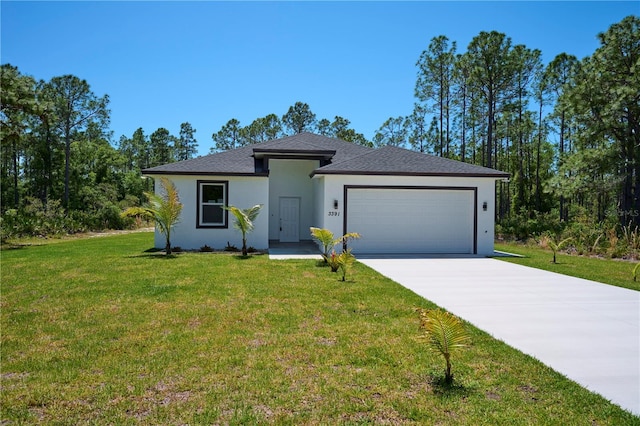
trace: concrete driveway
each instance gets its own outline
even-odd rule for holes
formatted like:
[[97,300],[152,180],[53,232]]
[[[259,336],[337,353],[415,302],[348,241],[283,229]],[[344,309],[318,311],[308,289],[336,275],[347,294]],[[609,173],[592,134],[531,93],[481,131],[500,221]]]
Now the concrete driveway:
[[519,350],[532,356],[590,390],[601,395],[636,415],[640,415],[640,292],[526,267],[488,258],[365,258],[361,256],[360,261],[418,294],[453,313]]

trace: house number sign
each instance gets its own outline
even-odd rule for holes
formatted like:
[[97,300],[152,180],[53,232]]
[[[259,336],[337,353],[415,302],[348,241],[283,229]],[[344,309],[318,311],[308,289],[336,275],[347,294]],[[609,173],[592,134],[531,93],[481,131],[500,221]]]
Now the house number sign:
[[340,212],[338,211],[329,211],[328,214],[328,216],[340,216]]

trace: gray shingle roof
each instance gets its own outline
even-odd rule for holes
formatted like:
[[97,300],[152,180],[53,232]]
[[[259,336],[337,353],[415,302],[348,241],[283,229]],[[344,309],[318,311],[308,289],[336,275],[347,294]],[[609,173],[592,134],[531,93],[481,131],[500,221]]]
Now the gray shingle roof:
[[370,148],[337,139],[309,133],[302,133],[295,135],[273,140],[228,151],[155,167],[144,170],[143,174],[208,175],[267,175],[263,172],[256,172],[254,150],[269,153],[289,153],[293,152],[314,154],[336,151],[330,163],[315,170],[313,174],[406,175],[443,176],[473,176],[507,178],[508,174],[496,170],[389,146],[377,149]]
[[215,175],[255,175],[254,149],[260,150],[313,152],[318,151],[336,151],[333,161],[343,161],[373,150],[374,149],[337,139],[309,133],[302,133],[295,135],[243,147],[228,151],[208,155],[188,160],[157,166],[143,170],[143,174],[192,174]]
[[434,176],[458,176],[462,175],[469,176],[507,178],[509,174],[497,170],[449,159],[408,150],[391,146],[385,146],[360,156],[340,162],[335,162],[315,170],[314,174],[355,174],[378,175],[411,175]]

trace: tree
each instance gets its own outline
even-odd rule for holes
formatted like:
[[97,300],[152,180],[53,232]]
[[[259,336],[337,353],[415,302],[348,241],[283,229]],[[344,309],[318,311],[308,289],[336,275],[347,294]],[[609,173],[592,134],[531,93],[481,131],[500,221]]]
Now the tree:
[[439,156],[450,157],[450,112],[451,92],[455,60],[456,42],[449,43],[449,39],[444,34],[432,39],[427,50],[423,51],[417,64],[419,70],[415,90],[416,97],[422,102],[435,101],[433,109],[437,111],[439,118]]
[[471,99],[470,75],[471,71],[468,62],[468,55],[458,54],[454,63],[453,78],[453,83],[455,87],[453,98],[453,105],[458,107],[459,136],[460,144],[460,161],[465,162],[467,157],[467,144],[466,139],[469,108]]
[[470,76],[472,83],[484,100],[487,109],[486,118],[486,143],[483,153],[485,157],[484,166],[494,168],[493,152],[494,148],[494,133],[497,111],[513,97],[513,70],[511,50],[511,39],[504,34],[494,31],[488,33],[483,31],[470,42],[467,52],[471,71]]
[[176,139],[166,128],[159,128],[149,136],[150,158],[150,166],[153,167],[159,165],[170,163],[175,161],[175,154],[174,147]]
[[159,230],[165,237],[165,251],[166,255],[171,255],[171,230],[179,221],[183,206],[180,201],[177,189],[173,183],[165,177],[160,177],[161,194],[144,192],[148,199],[148,204],[142,207],[131,207],[125,210],[122,214],[123,217],[127,217],[144,216],[154,221]]
[[404,117],[400,116],[398,117],[389,117],[381,126],[374,136],[374,144],[378,147],[388,145],[393,146],[402,147],[406,144],[407,136],[407,130]]
[[426,114],[426,110],[421,104],[414,104],[414,109],[411,115],[407,117],[405,125],[408,132],[408,141],[411,148],[422,153],[426,152],[427,134]]
[[343,135],[348,132],[350,124],[351,124],[350,120],[340,116],[334,116],[334,120],[331,124],[332,134],[336,137],[342,139],[341,135]]
[[230,211],[235,217],[234,227],[242,233],[242,255],[247,256],[248,252],[246,242],[246,234],[250,233],[254,228],[254,222],[263,206],[262,203],[246,209],[240,209],[234,206],[223,206],[224,209]]
[[23,149],[22,145],[28,126],[28,117],[37,113],[36,94],[36,83],[33,78],[21,74],[16,67],[4,63],[0,70],[0,84],[2,95],[0,102],[0,134],[2,151],[2,198],[5,205],[7,200],[8,185],[11,181],[13,188],[13,200],[14,208],[18,208],[19,200],[19,171],[20,154]]
[[176,159],[179,161],[186,160],[194,157],[197,153],[197,148],[198,146],[197,141],[194,135],[196,131],[188,121],[180,124],[180,131],[179,136],[176,142],[175,153],[176,151]]
[[151,151],[152,151],[148,137],[144,134],[144,130],[142,128],[138,128],[133,133],[131,142],[134,158],[134,168],[139,171],[151,167]]
[[275,139],[283,135],[282,123],[279,117],[275,114],[268,114],[267,116],[258,119],[261,125],[262,133],[262,137],[260,142],[262,142]]
[[323,118],[317,122],[317,130],[318,134],[326,136],[333,136],[333,130],[331,126],[331,121],[325,118]]
[[317,132],[322,135],[335,138],[365,146],[371,146],[371,143],[361,133],[357,133],[354,129],[350,128],[350,120],[340,116],[335,116],[333,122],[324,118],[317,122]]
[[316,115],[311,110],[308,104],[300,102],[297,102],[288,109],[287,113],[283,115],[282,122],[289,131],[289,134],[297,134],[305,132],[310,132],[314,130],[316,123]]
[[[521,178],[517,180],[518,196],[516,199],[521,203],[515,207],[517,212],[523,207],[529,208],[530,204],[525,197],[525,176],[529,173],[525,173],[525,138],[527,130],[527,123],[525,117],[528,105],[528,100],[530,96],[530,85],[536,75],[540,73],[542,66],[540,58],[541,52],[538,50],[531,50],[522,45],[516,45],[511,52],[514,75],[515,101],[515,105],[517,117],[516,125],[517,141],[518,175]],[[540,190],[539,173],[537,171],[536,190],[539,196]],[[539,93],[540,97],[545,93],[541,90]],[[541,132],[538,137],[542,137]]]
[[250,125],[245,127],[240,130],[240,134],[241,144],[245,145],[259,143],[278,138],[282,133],[282,124],[276,114],[268,114],[267,116],[255,119]]
[[61,133],[65,143],[65,162],[64,193],[63,202],[66,208],[69,202],[69,189],[71,145],[74,133],[82,130],[92,122],[98,123],[101,127],[107,127],[109,120],[109,112],[107,108],[109,101],[108,95],[99,98],[91,91],[88,82],[72,75],[66,75],[52,78],[48,85],[52,98],[54,113],[57,120],[56,127]]
[[210,149],[211,153],[230,150],[246,145],[247,141],[244,135],[239,121],[235,118],[230,120],[216,133],[212,134],[212,138],[215,144],[216,145]]
[[[565,152],[567,152],[567,139],[568,135],[567,114],[567,105],[563,102],[558,102],[561,98],[564,90],[573,80],[578,61],[576,57],[565,53],[561,53],[554,58],[545,68],[542,80],[545,84],[547,91],[554,96],[550,101],[555,103],[553,116],[556,120],[559,139],[558,148],[559,149],[557,162],[560,167],[564,161]],[[559,208],[560,220],[568,220],[568,213],[565,204],[565,197],[560,194],[559,201]]]
[[640,216],[637,209],[640,204],[640,89],[640,74],[638,70],[640,62],[640,17],[628,16],[618,23],[614,24],[605,32],[598,35],[601,45],[592,56],[582,60],[574,78],[574,84],[564,90],[561,101],[568,105],[577,124],[576,142],[581,144],[582,149],[593,147],[594,142],[611,148],[614,160],[608,173],[619,178],[617,189],[617,209],[621,212],[620,217],[621,222],[632,222],[636,225],[640,225]]

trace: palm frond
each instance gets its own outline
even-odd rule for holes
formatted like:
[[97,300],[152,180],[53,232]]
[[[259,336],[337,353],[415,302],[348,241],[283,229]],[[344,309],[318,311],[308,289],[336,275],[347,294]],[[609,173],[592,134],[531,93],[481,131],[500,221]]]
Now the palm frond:
[[235,218],[234,227],[240,231],[245,234],[253,230],[254,227],[252,222],[244,211],[234,206],[226,206],[222,207],[232,213]]
[[120,216],[124,218],[127,217],[142,217],[150,219],[153,219],[154,217],[148,210],[143,207],[135,206],[134,207],[130,207],[124,210],[120,215]]
[[438,309],[422,310],[420,313],[421,325],[427,339],[430,348],[444,355],[453,353],[456,348],[464,347],[469,344],[470,338],[463,324],[459,318],[445,311]]
[[333,233],[327,229],[322,228],[310,227],[310,232],[313,240],[322,246],[323,253],[323,257],[327,263],[329,257],[329,253],[333,248],[335,246]]
[[170,229],[178,223],[182,209],[182,205],[179,199],[177,188],[170,180],[164,177],[160,177],[161,190],[161,194],[146,192],[144,193],[148,200],[148,205],[144,207],[154,219],[161,232],[166,235],[170,232]]
[[261,210],[263,206],[262,204],[258,204],[244,210],[244,212],[248,219],[252,222],[256,219]]
[[572,240],[572,237],[570,237],[558,242],[556,242],[552,240],[551,239],[549,243],[554,250],[557,251],[561,250],[563,246],[567,243]]
[[360,234],[355,232],[350,232],[352,233],[347,233],[342,236],[334,241],[334,245],[336,245],[341,243],[345,243],[353,239],[358,239],[361,237]]

